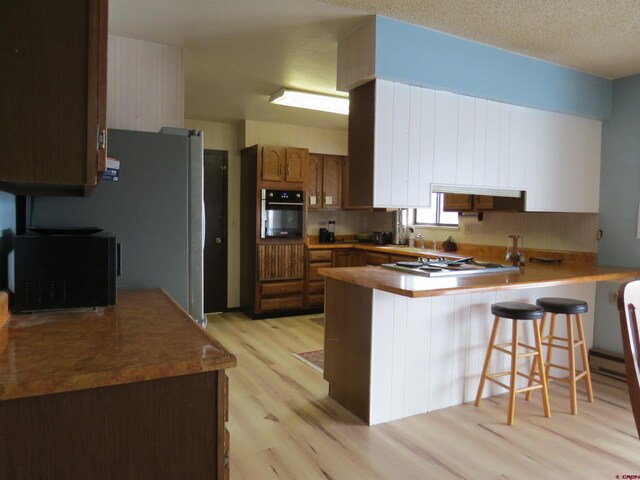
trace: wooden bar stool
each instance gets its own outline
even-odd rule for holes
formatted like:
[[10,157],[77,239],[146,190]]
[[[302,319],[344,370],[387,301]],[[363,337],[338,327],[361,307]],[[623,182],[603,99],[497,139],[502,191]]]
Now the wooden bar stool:
[[[583,327],[582,314],[588,312],[588,304],[581,300],[566,298],[545,297],[537,299],[536,304],[544,309],[545,314],[541,322],[541,332],[543,336],[547,317],[550,317],[549,331],[548,335],[542,337],[542,344],[547,346],[547,354],[545,362],[545,378],[569,383],[571,414],[577,415],[577,404],[576,381],[585,377],[588,402],[593,402],[593,395],[586,344]],[[568,350],[568,367],[552,363],[553,349]],[[555,322],[557,314],[565,314],[567,337],[560,337],[555,335]],[[584,370],[576,372],[575,357],[575,350],[579,346]],[[570,375],[565,378],[550,375],[551,367],[567,371]],[[539,366],[534,362],[531,367],[531,378],[536,377]],[[573,324],[574,317],[579,340],[575,340]],[[530,398],[531,392],[528,392],[526,398]]]
[[[514,302],[502,302],[491,305],[491,312],[495,317],[475,402],[476,407],[480,404],[484,387],[485,380],[489,380],[507,389],[510,393],[507,420],[507,424],[512,425],[514,420],[516,394],[538,388],[542,389],[544,415],[550,418],[550,409],[542,357],[541,342],[538,320],[544,316],[544,310],[540,307],[528,303]],[[511,367],[510,371],[491,374],[487,373],[494,349],[511,356]],[[534,360],[538,365],[540,373],[538,380],[517,370],[518,358],[534,356]],[[519,321],[532,321],[535,340],[535,347],[518,341]],[[495,344],[501,318],[512,319],[512,339],[511,343]],[[518,389],[516,384],[518,375],[528,379],[529,383],[526,387]],[[506,385],[497,379],[503,376],[510,376],[510,384]],[[519,355],[518,350],[520,346],[528,352]]]

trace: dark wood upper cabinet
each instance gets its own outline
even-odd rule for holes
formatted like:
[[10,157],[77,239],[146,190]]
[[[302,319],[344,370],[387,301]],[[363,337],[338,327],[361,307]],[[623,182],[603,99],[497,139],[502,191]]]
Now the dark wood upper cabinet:
[[308,197],[308,209],[340,209],[342,205],[343,177],[343,166],[345,157],[334,155],[309,154]]
[[521,193],[520,197],[504,197],[485,195],[453,194],[445,192],[444,197],[443,210],[453,212],[478,212],[491,211],[514,212],[520,212],[524,211],[524,203],[525,197]]
[[282,147],[264,146],[262,153],[262,180],[270,182],[286,182],[301,183],[305,182],[308,150],[303,148]]
[[350,103],[348,130],[349,158],[346,163],[347,169],[345,176],[345,208],[369,208],[373,206],[374,164],[375,99],[375,98],[375,80],[349,91]]
[[0,130],[0,146],[4,160],[0,164],[0,189],[17,194],[45,195],[86,195],[94,188],[105,169],[106,151],[106,97],[108,0],[70,0],[62,3],[45,0],[3,0],[0,4],[0,63],[4,72],[0,77],[0,116],[2,123]]

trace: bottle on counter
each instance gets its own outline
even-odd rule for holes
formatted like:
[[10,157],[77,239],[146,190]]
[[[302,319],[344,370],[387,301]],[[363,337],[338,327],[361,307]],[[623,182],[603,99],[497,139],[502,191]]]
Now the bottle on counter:
[[411,247],[415,247],[415,237],[414,230],[412,227],[408,227],[409,231],[408,240],[408,246]]

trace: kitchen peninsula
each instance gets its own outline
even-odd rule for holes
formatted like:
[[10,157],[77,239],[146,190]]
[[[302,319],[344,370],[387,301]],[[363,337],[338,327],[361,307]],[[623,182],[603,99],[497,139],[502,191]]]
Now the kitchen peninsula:
[[[519,272],[433,278],[401,273],[380,267],[336,268],[319,270],[326,279],[325,304],[325,362],[324,377],[329,383],[329,395],[368,424],[373,425],[472,401],[475,395],[492,323],[490,304],[502,301],[518,301],[534,303],[537,298],[547,296],[579,298],[588,302],[592,311],[595,299],[595,282],[630,279],[640,274],[640,269],[626,269],[583,264],[541,265],[529,264]],[[593,327],[593,311],[583,316],[588,346],[592,345]],[[508,370],[509,357],[505,356],[492,359],[495,370]],[[492,384],[483,394],[490,396],[502,393],[504,389]],[[498,339],[508,342],[509,329],[499,331]],[[559,354],[553,363],[566,364],[566,358]]]
[[104,479],[127,478],[228,478],[228,433],[225,428],[228,411],[228,389],[225,369],[236,366],[235,357],[198,325],[162,290],[118,291],[117,307],[12,315],[5,326],[8,342],[0,347],[0,478],[81,478]]

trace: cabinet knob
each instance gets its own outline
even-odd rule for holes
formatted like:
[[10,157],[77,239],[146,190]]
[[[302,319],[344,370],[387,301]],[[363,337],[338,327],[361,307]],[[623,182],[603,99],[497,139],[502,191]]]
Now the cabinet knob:
[[214,244],[221,245],[223,243],[221,238],[220,237],[216,237],[214,241],[216,243]]

